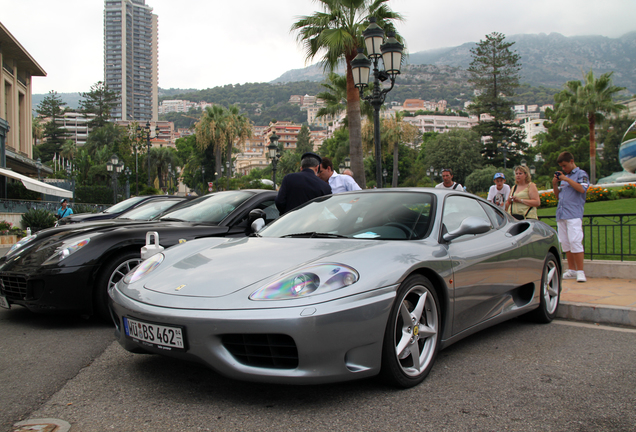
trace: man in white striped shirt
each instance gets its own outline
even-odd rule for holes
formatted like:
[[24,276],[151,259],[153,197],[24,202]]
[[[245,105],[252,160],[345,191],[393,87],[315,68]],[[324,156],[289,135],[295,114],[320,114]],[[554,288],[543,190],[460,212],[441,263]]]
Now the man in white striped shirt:
[[330,158],[324,157],[322,159],[321,168],[318,175],[321,179],[329,183],[333,194],[339,193],[347,191],[362,190],[351,176],[345,175],[341,175],[335,172],[333,168],[333,164]]

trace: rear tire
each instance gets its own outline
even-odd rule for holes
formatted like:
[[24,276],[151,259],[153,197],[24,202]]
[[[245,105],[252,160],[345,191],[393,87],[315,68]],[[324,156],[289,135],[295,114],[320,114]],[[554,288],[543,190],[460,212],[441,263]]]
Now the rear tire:
[[556,316],[557,311],[560,299],[561,287],[561,276],[557,260],[552,253],[548,253],[544,263],[541,282],[540,303],[539,307],[535,310],[529,313],[528,317],[532,320],[539,323],[550,323]]
[[389,318],[385,332],[383,347],[381,375],[385,382],[398,387],[405,388],[412,387],[422,382],[431,370],[438,352],[441,335],[441,315],[437,294],[432,284],[426,277],[419,275],[413,275],[406,279],[399,288]]
[[138,265],[142,261],[140,252],[129,251],[118,255],[106,264],[102,269],[97,280],[94,293],[94,310],[100,318],[110,321],[111,318],[108,306],[108,301],[109,297],[108,292],[109,287],[116,285],[127,273]]

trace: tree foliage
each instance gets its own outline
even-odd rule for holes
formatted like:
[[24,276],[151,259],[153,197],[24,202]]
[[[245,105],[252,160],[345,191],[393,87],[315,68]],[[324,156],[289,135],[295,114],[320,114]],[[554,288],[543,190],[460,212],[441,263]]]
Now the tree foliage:
[[50,119],[45,123],[42,137],[47,141],[34,148],[34,159],[39,157],[43,160],[51,160],[55,154],[59,152],[68,135],[67,131],[56,122],[56,119],[61,118],[65,111],[65,107],[66,103],[62,101],[61,97],[54,91],[50,91],[38,106],[36,111],[40,116]]
[[359,90],[354,86],[351,62],[357,54],[357,48],[363,46],[362,37],[362,32],[366,19],[371,16],[375,17],[379,25],[388,30],[395,30],[393,21],[402,20],[402,15],[394,12],[387,6],[388,0],[318,0],[322,10],[311,15],[302,17],[292,25],[292,31],[297,31],[297,39],[304,45],[306,58],[309,62],[320,55],[321,63],[325,71],[334,72],[339,64],[344,63],[346,71],[347,107],[347,115],[349,128],[351,163],[356,181],[364,190],[366,183],[363,168],[363,162]]
[[599,78],[595,78],[592,70],[583,76],[585,82],[577,81],[567,81],[565,89],[555,96],[557,104],[556,110],[562,118],[562,128],[585,121],[587,122],[589,131],[589,141],[590,179],[593,185],[596,181],[596,142],[595,131],[596,125],[604,120],[606,114],[615,114],[627,108],[625,105],[615,103],[613,99],[617,93],[625,89],[613,85],[611,80],[612,72],[602,74]]
[[474,171],[482,166],[482,159],[479,151],[480,145],[480,136],[472,130],[453,129],[448,132],[436,135],[434,138],[427,141],[422,145],[421,152],[423,156],[424,167],[433,167],[440,172],[444,168],[448,168],[452,169],[454,176],[454,181],[463,184],[468,176]]
[[471,51],[473,59],[468,69],[470,76],[469,80],[478,94],[469,108],[470,112],[478,116],[482,114],[488,114],[490,119],[482,121],[474,128],[482,137],[490,137],[483,151],[486,159],[493,163],[497,163],[504,156],[500,155],[501,142],[515,143],[511,148],[511,152],[514,157],[522,149],[525,136],[522,131],[508,123],[515,118],[512,108],[515,89],[519,86],[520,56],[509,48],[515,43],[505,41],[505,35],[495,32],[485,36],[486,40],[481,40]]
[[111,89],[102,81],[98,81],[96,84],[92,85],[89,92],[81,93],[80,107],[83,114],[93,114],[96,116],[89,123],[89,127],[93,128],[104,126],[111,118],[111,112],[118,102],[119,94]]

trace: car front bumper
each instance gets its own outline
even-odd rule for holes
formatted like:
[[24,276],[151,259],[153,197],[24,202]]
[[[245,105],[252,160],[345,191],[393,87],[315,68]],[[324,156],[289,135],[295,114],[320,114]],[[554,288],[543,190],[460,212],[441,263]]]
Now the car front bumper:
[[92,289],[90,288],[91,270],[90,265],[81,267],[53,268],[35,267],[31,269],[22,269],[18,271],[0,271],[0,294],[5,296],[10,305],[21,305],[36,313],[92,313],[93,303]]
[[[120,344],[129,351],[154,353],[205,364],[223,375],[240,380],[289,384],[317,384],[358,379],[378,374],[381,366],[382,346],[387,320],[397,287],[391,286],[377,290],[310,306],[296,307],[278,307],[285,302],[273,302],[269,308],[237,310],[206,310],[176,309],[151,306],[126,297],[116,287],[110,290],[110,307],[116,326],[115,334]],[[125,335],[122,317],[167,326],[183,326],[185,334],[186,351],[170,351],[146,345]],[[276,347],[268,346],[268,340],[275,344],[281,337],[292,342],[293,348],[285,353],[296,351],[297,359],[291,359],[282,367],[256,365],[250,353],[257,347],[254,357],[277,351]],[[237,350],[236,340],[249,341]]]

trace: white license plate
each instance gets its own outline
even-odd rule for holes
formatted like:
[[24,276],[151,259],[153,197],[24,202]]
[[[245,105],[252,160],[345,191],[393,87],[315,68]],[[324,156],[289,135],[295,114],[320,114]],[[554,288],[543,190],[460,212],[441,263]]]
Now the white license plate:
[[10,309],[10,306],[5,296],[0,296],[0,307],[7,309]]
[[151,346],[162,349],[171,350],[185,350],[184,338],[184,329],[179,327],[165,326],[136,320],[125,317],[123,318],[125,335],[142,344]]

